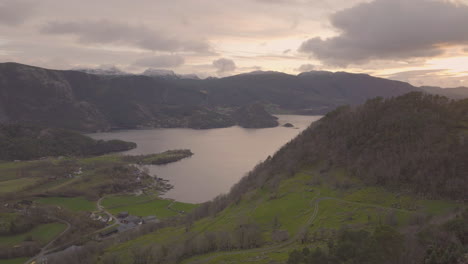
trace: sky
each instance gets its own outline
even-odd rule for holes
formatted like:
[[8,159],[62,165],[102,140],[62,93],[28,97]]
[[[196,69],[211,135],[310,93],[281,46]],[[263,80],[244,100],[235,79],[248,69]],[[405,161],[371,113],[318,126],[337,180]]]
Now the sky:
[[468,0],[132,0],[0,0],[0,62],[15,62],[55,69],[98,68],[116,67],[126,72],[139,73],[148,68],[172,70],[181,74],[196,74],[202,77],[213,76],[220,77],[259,70],[284,72],[292,74],[313,70],[342,71],[370,74],[376,76],[409,82],[417,86],[428,85],[446,87],[468,86]]

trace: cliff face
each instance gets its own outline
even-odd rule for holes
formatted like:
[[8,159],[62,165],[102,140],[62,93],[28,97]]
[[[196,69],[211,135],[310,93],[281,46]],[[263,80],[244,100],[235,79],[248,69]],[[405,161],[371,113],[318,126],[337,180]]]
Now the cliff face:
[[[74,71],[57,71],[13,63],[2,63],[0,67],[0,122],[20,122],[85,131],[107,130],[113,128],[164,127],[183,127],[200,128],[227,127],[235,124],[231,114],[240,108],[260,102],[270,108],[294,113],[323,114],[340,105],[361,103],[369,97],[381,96],[388,97],[398,95],[418,89],[406,83],[387,80],[364,75],[343,73],[309,73],[296,76],[281,73],[245,74],[219,79],[194,80],[186,79],[172,79],[134,75],[118,76],[97,75]],[[266,118],[252,126],[257,127],[274,126],[271,116],[257,112],[255,119]]]

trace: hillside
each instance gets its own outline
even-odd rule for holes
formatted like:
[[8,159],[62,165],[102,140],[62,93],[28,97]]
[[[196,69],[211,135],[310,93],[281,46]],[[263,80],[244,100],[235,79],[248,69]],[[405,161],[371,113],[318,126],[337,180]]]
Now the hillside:
[[418,89],[406,83],[378,78],[361,74],[318,72],[303,73],[297,76],[274,72],[257,72],[216,79],[207,79],[203,80],[153,77],[138,75],[98,75],[75,71],[65,71],[51,70],[13,63],[1,63],[0,68],[0,123],[17,122],[85,131],[108,130],[112,128],[167,127],[213,128],[218,127],[226,127],[243,123],[231,115],[240,108],[257,103],[263,104],[272,113],[323,114],[341,105],[348,104],[354,105],[362,103],[367,99],[379,96],[388,97],[395,96]]
[[468,98],[468,89],[467,87],[447,88],[443,88],[428,86],[419,87],[426,92],[433,94],[438,94],[453,99],[459,99]]
[[376,98],[356,107],[341,107],[327,115],[262,163],[257,166],[227,193],[201,205],[188,215],[126,233],[104,243],[90,243],[74,253],[58,255],[49,259],[53,263],[69,262],[81,255],[81,263],[290,263],[448,263],[465,263],[467,251],[468,213],[466,205],[468,152],[466,137],[468,133],[468,101],[451,101],[446,98],[418,93],[410,93],[393,99]]
[[363,105],[355,107],[344,106],[328,114],[279,151],[276,155],[251,173],[253,176],[244,178],[233,190],[258,187],[267,182],[277,181],[276,177],[285,173],[291,175],[304,165],[324,160],[332,167],[343,167],[351,174],[370,184],[376,184],[402,190],[408,189],[432,197],[442,197],[456,199],[465,199],[468,164],[468,149],[465,144],[468,133],[468,100],[452,101],[444,97],[414,92],[391,99],[376,98],[368,101]]
[[257,103],[258,104],[254,104],[242,107],[233,113],[234,118],[241,127],[250,128],[260,128],[275,127],[279,125],[277,118],[271,115],[266,111],[262,105]]
[[68,130],[53,128],[47,128],[28,125],[11,124],[9,125],[0,125],[0,160],[23,160],[36,159],[51,156],[81,156],[100,155],[108,153],[129,150],[136,147],[135,143],[116,140],[107,141],[99,140],[95,140],[87,136]]

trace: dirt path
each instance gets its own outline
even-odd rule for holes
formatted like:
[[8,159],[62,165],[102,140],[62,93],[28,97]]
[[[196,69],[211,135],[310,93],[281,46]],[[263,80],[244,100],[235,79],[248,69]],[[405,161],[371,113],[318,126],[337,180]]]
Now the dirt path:
[[121,223],[119,219],[111,213],[104,208],[101,203],[102,201],[105,197],[103,196],[96,202],[98,211],[105,213],[109,218],[110,219],[114,219],[115,221],[115,223],[110,226],[108,226],[102,229],[106,229],[108,228],[116,225],[120,225]]
[[181,216],[185,214],[181,212],[172,208],[172,206],[175,202],[176,204],[176,201],[172,199],[171,198],[171,203],[166,207],[167,209],[176,213]]

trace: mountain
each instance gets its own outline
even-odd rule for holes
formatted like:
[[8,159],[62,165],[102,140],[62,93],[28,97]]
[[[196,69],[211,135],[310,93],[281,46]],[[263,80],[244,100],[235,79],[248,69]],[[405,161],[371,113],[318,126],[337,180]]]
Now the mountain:
[[[346,104],[356,105],[376,96],[391,97],[419,89],[406,83],[378,78],[362,74],[309,72],[295,76],[276,72],[267,72],[239,75],[217,79],[211,78],[202,80],[179,78],[158,78],[139,75],[102,75],[90,74],[78,71],[67,71],[51,70],[14,63],[1,63],[0,68],[0,121],[29,123],[85,131],[108,130],[112,128],[165,127],[188,127],[199,128],[224,127],[239,123],[235,120],[228,121],[233,113],[240,108],[257,103],[263,104],[270,113],[323,114],[339,106]],[[199,124],[200,115],[206,117],[202,125]]]
[[445,96],[452,99],[459,99],[468,98],[468,88],[466,87],[448,88],[444,88],[428,86],[419,87],[426,92],[433,94],[437,94]]
[[99,68],[80,68],[74,69],[74,70],[87,73],[89,74],[102,75],[108,75],[112,76],[117,75],[130,75],[132,74],[123,71],[116,67],[116,66],[111,65],[109,66],[103,66]]
[[201,79],[195,74],[176,74],[174,71],[170,70],[161,69],[147,68],[141,75],[152,77],[156,77],[172,79],[194,79],[196,80]]
[[162,77],[173,78],[177,78],[177,75],[171,70],[167,70],[148,68],[150,69],[146,69],[141,75],[153,77]]

